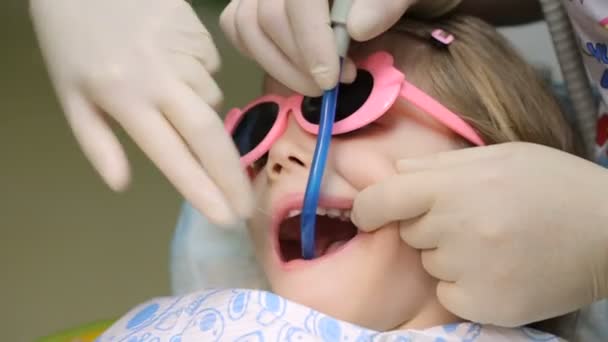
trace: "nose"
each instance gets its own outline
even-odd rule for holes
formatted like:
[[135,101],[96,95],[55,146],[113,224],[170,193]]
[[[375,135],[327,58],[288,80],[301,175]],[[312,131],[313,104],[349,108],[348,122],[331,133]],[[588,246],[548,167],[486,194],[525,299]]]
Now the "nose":
[[275,180],[286,174],[299,174],[303,176],[307,176],[312,160],[312,156],[314,149],[315,142],[314,138],[305,132],[294,122],[290,123],[284,134],[274,143],[268,154],[268,159],[266,167],[267,176],[271,180]]

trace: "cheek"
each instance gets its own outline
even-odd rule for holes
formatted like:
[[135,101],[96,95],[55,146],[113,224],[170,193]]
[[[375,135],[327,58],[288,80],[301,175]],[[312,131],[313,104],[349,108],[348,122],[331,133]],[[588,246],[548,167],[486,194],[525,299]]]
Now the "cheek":
[[336,139],[332,146],[332,159],[338,174],[348,181],[354,187],[359,190],[381,181],[397,173],[395,165],[398,160],[431,155],[435,153],[452,150],[460,148],[459,140],[452,137],[448,133],[432,129],[414,120],[403,119],[386,128],[382,128],[374,133],[363,133],[359,136],[340,141]]
[[267,204],[268,203],[267,180],[264,175],[260,174],[255,179],[253,182],[253,190],[255,198],[255,207],[252,217],[247,221],[247,225],[250,237],[254,245],[256,254],[259,260],[262,261],[266,259],[265,255],[267,255],[270,250],[269,239],[268,240],[271,219],[270,218],[270,211]]
[[[387,268],[387,272],[382,276],[378,278],[378,283],[380,287],[385,289],[378,301],[391,308],[396,317],[411,317],[417,309],[422,308],[429,299],[434,298],[436,281],[425,271],[422,265],[420,252],[404,243],[400,238],[398,227],[393,228],[382,228],[378,233],[379,244],[382,248],[377,249],[378,253],[383,253]],[[390,303],[396,303],[393,307]]]
[[363,141],[353,142],[339,145],[334,149],[335,155],[335,169],[338,174],[349,182],[356,190],[361,190],[386,178],[396,173],[394,162],[390,155],[383,153],[382,149],[378,146],[377,142],[371,141],[367,142]]
[[399,122],[388,137],[382,141],[381,147],[390,158],[396,162],[401,159],[421,157],[430,155],[441,152],[458,149],[460,148],[459,139],[453,137],[451,133],[429,128],[413,120],[404,120]]

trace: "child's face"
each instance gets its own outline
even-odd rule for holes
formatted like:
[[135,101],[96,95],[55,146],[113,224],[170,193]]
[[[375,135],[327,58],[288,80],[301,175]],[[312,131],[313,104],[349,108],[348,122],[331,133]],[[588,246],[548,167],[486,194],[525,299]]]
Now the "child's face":
[[[435,294],[436,281],[425,272],[421,264],[420,253],[401,241],[397,223],[390,224],[372,233],[359,233],[349,219],[332,218],[332,208],[339,208],[342,215],[350,208],[356,195],[367,187],[396,176],[395,163],[400,159],[427,155],[458,148],[463,145],[448,130],[412,105],[400,100],[379,120],[355,132],[333,137],[324,176],[320,207],[330,210],[327,217],[317,217],[317,260],[309,261],[300,260],[299,217],[288,218],[290,211],[302,207],[303,195],[317,138],[303,131],[294,119],[290,118],[285,132],[269,150],[267,161],[253,180],[258,209],[250,221],[249,226],[258,258],[275,293],[343,320],[381,331],[399,327],[422,328],[455,320],[437,302]],[[266,80],[265,93],[289,95],[290,91],[273,80]],[[380,209],[385,203],[377,203]]]

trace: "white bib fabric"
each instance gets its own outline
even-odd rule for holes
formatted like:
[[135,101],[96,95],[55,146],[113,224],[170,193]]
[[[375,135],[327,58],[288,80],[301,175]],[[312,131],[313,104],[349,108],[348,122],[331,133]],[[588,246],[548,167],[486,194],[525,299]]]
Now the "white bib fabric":
[[527,328],[508,329],[471,323],[463,323],[447,325],[424,330],[403,330],[380,333],[338,320],[306,307],[287,300],[269,292],[254,290],[229,289],[225,290],[204,290],[183,296],[158,298],[138,306],[118,321],[106,332],[96,342],[206,342],[223,341],[246,342],[304,342],[308,341],[339,342],[467,342],[502,341],[506,342],[533,341],[564,341],[554,336]]

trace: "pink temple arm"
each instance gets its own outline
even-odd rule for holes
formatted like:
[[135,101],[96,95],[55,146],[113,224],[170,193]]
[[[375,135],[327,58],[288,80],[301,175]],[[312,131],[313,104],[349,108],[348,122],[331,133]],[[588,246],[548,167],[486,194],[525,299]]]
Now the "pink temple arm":
[[484,146],[485,144],[481,138],[474,129],[459,116],[444,106],[408,81],[404,80],[400,95],[404,98],[418,107],[461,136],[477,146]]

